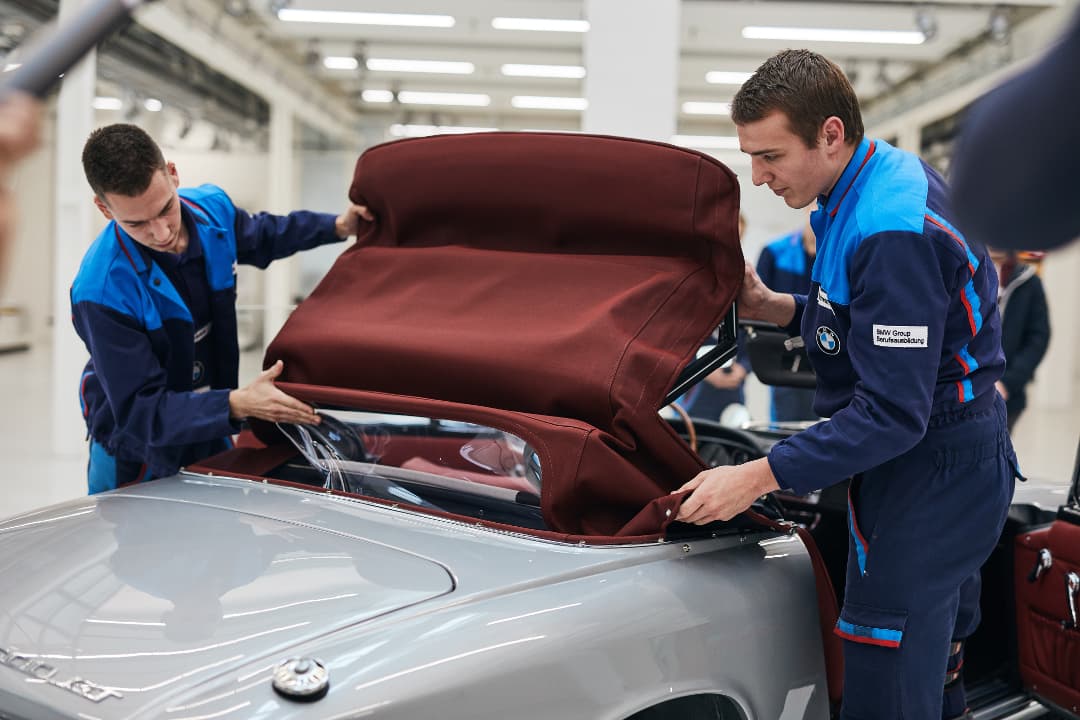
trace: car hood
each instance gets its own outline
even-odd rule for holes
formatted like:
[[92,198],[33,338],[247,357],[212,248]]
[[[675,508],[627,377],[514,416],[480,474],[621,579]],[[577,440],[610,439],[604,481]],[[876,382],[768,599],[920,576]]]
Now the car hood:
[[91,498],[0,523],[0,544],[6,581],[0,584],[0,699],[31,698],[37,709],[23,709],[28,717],[47,717],[42,708],[75,708],[83,717],[125,715],[260,657],[276,664],[290,646],[452,592],[455,581],[441,564],[400,549],[290,521],[288,512],[270,516],[245,513],[242,502],[218,508],[183,498],[159,498],[121,493]]

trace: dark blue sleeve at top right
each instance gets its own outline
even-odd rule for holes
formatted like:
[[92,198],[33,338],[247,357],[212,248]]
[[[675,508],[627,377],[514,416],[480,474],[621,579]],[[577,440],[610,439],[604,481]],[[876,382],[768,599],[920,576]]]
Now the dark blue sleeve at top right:
[[971,239],[996,247],[1026,250],[1053,248],[1080,236],[1080,182],[1076,174],[1080,161],[1080,91],[1080,15],[1076,16],[1062,38],[1037,64],[998,87],[977,103],[966,118],[952,165],[950,181],[959,228]]

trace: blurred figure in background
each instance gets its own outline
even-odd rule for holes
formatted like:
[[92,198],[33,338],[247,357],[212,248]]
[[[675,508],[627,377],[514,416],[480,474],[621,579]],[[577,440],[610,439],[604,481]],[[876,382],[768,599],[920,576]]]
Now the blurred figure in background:
[[[734,405],[745,407],[744,382],[750,371],[750,363],[746,343],[745,331],[739,329],[737,337],[738,350],[735,359],[726,365],[712,372],[683,396],[681,403],[692,417],[713,421],[718,421],[729,406]],[[746,224],[745,218],[740,212],[739,219],[739,229],[740,239],[744,236]],[[746,412],[736,414],[745,417]]]
[[[1076,203],[1078,184],[1075,169],[1080,159],[1080,145],[1076,141],[1076,130],[1080,125],[1080,96],[1075,91],[1080,85],[1080,14],[1076,15],[1060,40],[1038,62],[992,91],[976,104],[967,117],[951,166],[950,184],[959,228],[965,233],[995,247],[1027,250],[1056,248],[1080,236],[1080,203]],[[1034,138],[1035,142],[1018,142],[1017,138]]]
[[[807,209],[804,225],[801,229],[772,241],[763,248],[757,262],[756,271],[765,286],[776,292],[806,295],[811,287],[811,273],[816,255],[816,238],[810,224],[810,213],[818,207],[814,201]],[[783,387],[771,387],[771,420],[775,422],[788,421],[815,420],[817,416],[813,409],[815,391],[811,389]]]
[[1026,386],[1032,380],[1036,369],[1046,353],[1051,333],[1045,292],[1035,265],[1024,260],[1024,255],[1036,261],[1041,259],[1041,253],[1022,253],[991,249],[991,258],[998,270],[1000,287],[998,299],[999,310],[1002,318],[1002,345],[1006,360],[1005,373],[996,383],[996,388],[1006,403],[1008,431],[1012,432],[1016,422],[1026,406]]
[[37,148],[40,140],[41,104],[29,96],[21,93],[14,93],[0,101],[0,286],[2,284],[7,266],[7,256],[12,243],[15,229],[15,206],[9,186],[11,176],[19,162]]

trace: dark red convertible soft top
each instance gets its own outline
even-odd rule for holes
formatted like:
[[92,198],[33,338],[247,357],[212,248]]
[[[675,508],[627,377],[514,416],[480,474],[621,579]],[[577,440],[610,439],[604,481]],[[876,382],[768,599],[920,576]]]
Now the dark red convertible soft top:
[[[310,297],[299,306],[267,351],[266,365],[283,358],[290,387],[318,385],[324,402],[329,387],[376,392],[418,398],[494,409],[509,422],[528,414],[571,419],[566,432],[584,433],[579,458],[569,463],[563,439],[546,444],[561,449],[545,463],[543,502],[546,521],[557,531],[597,535],[639,534],[633,518],[701,469],[700,461],[656,413],[679,373],[732,304],[741,282],[743,262],[737,231],[739,192],[735,176],[719,162],[693,151],[645,141],[574,134],[494,133],[404,140],[371,148],[358,161],[349,198],[371,208],[379,220],[344,253]],[[610,498],[613,505],[593,511],[598,498]]]

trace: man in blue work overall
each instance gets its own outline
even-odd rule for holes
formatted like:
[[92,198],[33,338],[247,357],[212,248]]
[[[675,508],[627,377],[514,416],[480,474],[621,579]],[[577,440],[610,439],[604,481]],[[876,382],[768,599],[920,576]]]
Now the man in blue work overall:
[[[816,240],[808,216],[803,228],[774,240],[767,244],[760,253],[756,268],[757,275],[769,289],[782,293],[806,294],[811,284],[811,271],[816,253]],[[805,388],[771,387],[771,421],[795,421],[816,420],[817,416],[813,411],[814,390]]]
[[754,185],[766,184],[793,209],[819,202],[812,221],[818,243],[809,296],[774,293],[763,285],[748,264],[740,300],[743,314],[801,332],[818,377],[815,410],[829,419],[776,444],[764,460],[702,472],[681,489],[692,489],[677,518],[694,524],[732,518],[764,493],[782,488],[801,494],[852,478],[849,499],[850,548],[845,600],[835,632],[844,639],[844,695],[840,718],[952,718],[966,714],[960,671],[963,639],[978,625],[979,568],[991,553],[1005,520],[1016,474],[1015,457],[1005,429],[1005,408],[993,385],[1003,372],[995,271],[984,249],[968,242],[951,222],[944,181],[916,156],[863,136],[861,114],[852,87],[837,66],[814,52],[786,50],[765,62],[738,92],[731,107],[742,150],[751,156]]
[[90,494],[177,472],[179,467],[228,448],[241,420],[248,417],[299,423],[318,423],[314,409],[277,389],[272,382],[283,370],[280,362],[237,390],[239,354],[237,337],[235,267],[237,262],[265,267],[273,260],[357,234],[362,219],[373,219],[365,207],[351,205],[339,216],[301,211],[284,216],[250,214],[235,206],[223,190],[212,185],[181,189],[175,164],[166,163],[158,146],[144,131],[134,125],[116,124],[93,131],[83,148],[83,165],[97,207],[110,222],[86,252],[71,289],[73,323],[91,355],[80,382],[80,399],[90,438],[88,485]]

